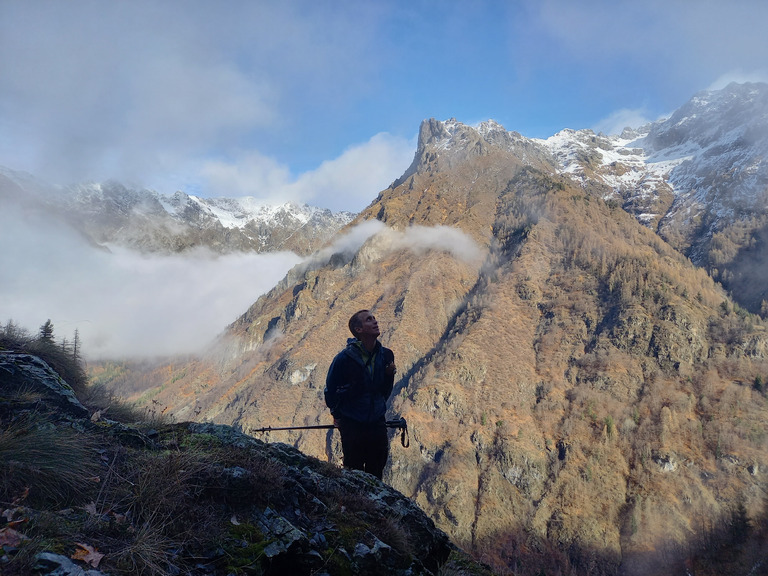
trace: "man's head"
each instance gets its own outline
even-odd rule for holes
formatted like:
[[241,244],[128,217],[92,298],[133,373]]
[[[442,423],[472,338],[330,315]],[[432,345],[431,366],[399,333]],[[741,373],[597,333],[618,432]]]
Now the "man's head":
[[348,323],[349,329],[354,337],[360,339],[365,336],[369,336],[378,337],[379,333],[377,321],[371,312],[367,309],[363,309],[353,314]]

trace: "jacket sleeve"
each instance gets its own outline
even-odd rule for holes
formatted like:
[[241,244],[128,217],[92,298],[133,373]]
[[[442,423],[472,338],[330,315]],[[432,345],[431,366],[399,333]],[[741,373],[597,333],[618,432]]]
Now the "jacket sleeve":
[[328,370],[326,378],[326,384],[324,390],[325,403],[333,415],[335,409],[338,404],[337,391],[337,383],[336,372],[337,356],[332,362]]
[[330,410],[332,415],[336,416],[336,410],[348,391],[348,385],[346,380],[343,354],[338,354],[332,362],[327,373],[324,391],[324,396],[326,404]]
[[[393,388],[395,375],[387,375],[384,372],[384,383],[381,391],[385,399],[388,399],[392,392]],[[382,358],[384,367],[394,362],[394,353],[389,348],[383,348]]]

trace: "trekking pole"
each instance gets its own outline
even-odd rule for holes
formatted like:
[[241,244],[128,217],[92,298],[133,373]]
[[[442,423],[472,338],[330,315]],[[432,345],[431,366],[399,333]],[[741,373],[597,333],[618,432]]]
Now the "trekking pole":
[[[269,426],[261,428],[251,429],[252,433],[260,432],[261,433],[275,431],[300,430],[319,429],[332,429],[336,427],[333,423],[326,425],[293,426],[283,427],[275,427]],[[390,420],[385,423],[388,428],[396,428],[401,430],[401,443],[403,447],[409,447],[409,438],[406,419],[402,417],[397,420]]]
[[265,432],[285,430],[293,430],[316,429],[332,429],[336,427],[333,423],[328,425],[317,425],[301,426],[279,427],[273,427],[269,426],[261,428],[255,429],[251,429],[251,432]]

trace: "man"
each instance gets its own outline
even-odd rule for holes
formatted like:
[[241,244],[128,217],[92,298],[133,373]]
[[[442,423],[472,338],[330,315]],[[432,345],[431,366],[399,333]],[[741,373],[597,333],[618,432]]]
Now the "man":
[[380,333],[376,317],[368,310],[360,310],[350,318],[348,325],[353,337],[348,339],[346,348],[336,355],[328,371],[324,393],[326,403],[341,434],[344,467],[362,470],[381,479],[389,452],[389,446],[385,415],[387,401],[392,391],[396,369],[393,352],[378,341]]

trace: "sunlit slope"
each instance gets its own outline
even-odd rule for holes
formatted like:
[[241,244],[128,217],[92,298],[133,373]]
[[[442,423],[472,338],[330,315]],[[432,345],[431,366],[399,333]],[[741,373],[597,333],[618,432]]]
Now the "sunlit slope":
[[[551,169],[550,159],[510,132],[452,126],[433,121],[423,124],[415,164],[351,225],[377,218],[387,226],[356,249],[329,253],[302,269],[297,269],[234,323],[211,358],[169,368],[164,389],[154,391],[153,402],[169,406],[177,416],[240,424],[243,428],[330,423],[321,395],[328,364],[347,338],[346,319],[359,308],[372,308],[384,329],[382,340],[397,354],[398,376],[391,414],[408,418],[412,446],[406,450],[395,443],[385,480],[418,502],[458,544],[503,566],[506,555],[557,549],[570,563],[597,562],[611,572],[621,563],[627,573],[645,572],[668,551],[660,543],[682,543],[698,536],[702,523],[725,514],[741,499],[751,511],[760,508],[766,464],[766,398],[755,384],[768,376],[767,342],[762,321],[739,310],[708,276],[621,209]],[[332,431],[272,432],[269,439],[293,443],[306,453],[339,461],[338,438]],[[446,235],[444,225],[466,236]]]

